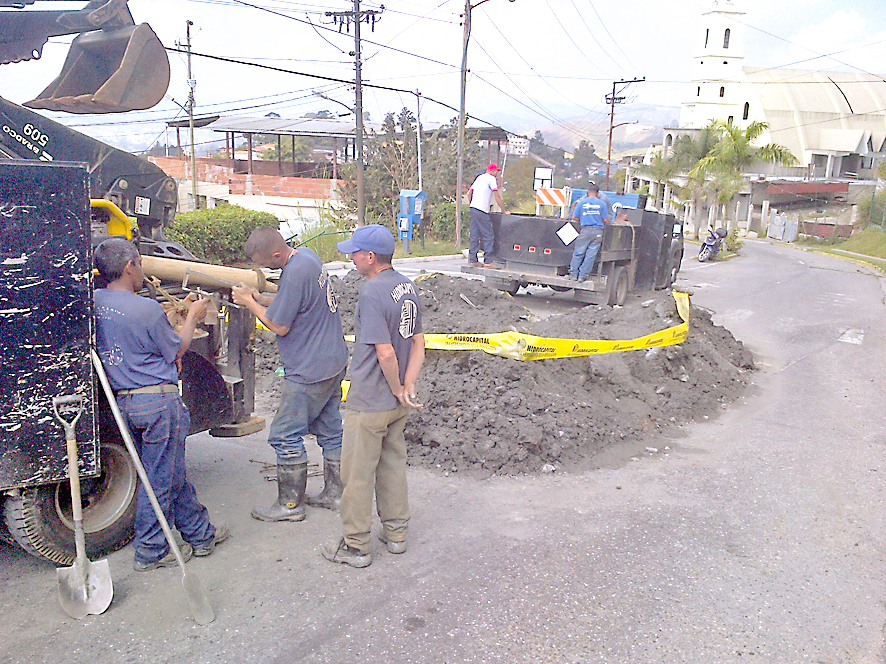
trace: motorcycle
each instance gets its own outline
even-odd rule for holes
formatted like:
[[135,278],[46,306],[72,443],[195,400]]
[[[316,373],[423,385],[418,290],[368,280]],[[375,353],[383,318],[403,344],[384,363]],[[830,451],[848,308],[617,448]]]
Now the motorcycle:
[[714,229],[710,227],[708,236],[703,241],[698,254],[698,261],[703,262],[714,259],[719,252],[724,240],[727,235],[727,231],[723,228]]

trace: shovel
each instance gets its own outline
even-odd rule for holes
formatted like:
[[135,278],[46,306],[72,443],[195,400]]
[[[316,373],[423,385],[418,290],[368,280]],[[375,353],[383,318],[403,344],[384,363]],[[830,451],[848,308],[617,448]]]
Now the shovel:
[[125,445],[130,455],[169,545],[177,560],[182,573],[182,584],[189,604],[196,622],[202,626],[214,622],[215,614],[207,595],[197,575],[193,573],[188,573],[180,550],[150,483],[128,428],[120,410],[99,356],[91,350],[92,361],[112,411]]
[[88,560],[85,548],[85,538],[83,526],[79,468],[75,426],[84,410],[82,395],[70,395],[53,398],[52,403],[54,415],[63,426],[65,431],[75,537],[76,559],[72,567],[57,568],[57,575],[60,603],[67,614],[76,619],[81,619],[90,614],[99,615],[107,609],[113,599],[113,585],[107,559],[93,563]]

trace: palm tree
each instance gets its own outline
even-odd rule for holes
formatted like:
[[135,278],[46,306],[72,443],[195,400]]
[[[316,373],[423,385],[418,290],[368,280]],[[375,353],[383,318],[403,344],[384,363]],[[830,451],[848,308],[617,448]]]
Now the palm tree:
[[709,126],[718,138],[715,144],[689,171],[690,178],[695,177],[713,178],[715,191],[714,198],[718,204],[728,203],[739,190],[741,183],[741,174],[759,161],[789,166],[797,162],[796,158],[787,147],[774,143],[770,143],[758,148],[753,144],[768,128],[768,123],[755,121],[743,129],[729,121],[712,121]]
[[706,174],[702,172],[692,172],[695,165],[709,154],[719,140],[719,135],[712,123],[695,132],[679,136],[673,141],[672,154],[670,160],[675,163],[680,171],[689,173],[685,176],[685,183],[674,188],[686,199],[690,199],[692,206],[692,217],[690,221],[694,231],[694,238],[698,238],[700,224],[698,218],[698,212],[702,201],[710,195],[710,189]]
[[[659,152],[653,156],[650,164],[641,166],[638,170],[641,174],[650,178],[653,182],[661,187],[675,189],[674,178],[679,174],[680,168],[678,163],[673,160],[665,159]],[[659,194],[653,187],[650,193],[654,199]]]

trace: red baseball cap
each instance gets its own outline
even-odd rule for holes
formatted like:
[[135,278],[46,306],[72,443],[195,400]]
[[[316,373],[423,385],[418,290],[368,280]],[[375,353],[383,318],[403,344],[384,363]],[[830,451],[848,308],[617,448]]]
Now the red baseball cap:
[[501,169],[498,165],[494,163],[490,163],[486,168],[487,173],[488,172],[493,171],[500,171]]

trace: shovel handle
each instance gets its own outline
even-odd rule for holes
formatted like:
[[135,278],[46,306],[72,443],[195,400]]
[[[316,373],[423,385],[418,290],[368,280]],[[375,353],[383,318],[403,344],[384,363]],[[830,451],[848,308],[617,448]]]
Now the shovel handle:
[[78,454],[75,427],[84,410],[83,395],[68,395],[53,398],[52,405],[55,416],[64,427],[66,443],[69,479],[72,503],[72,514],[74,523],[75,543],[77,558],[82,564],[86,560],[85,537],[82,518],[81,488],[80,483]]
[[139,477],[164,533],[170,548],[173,552],[180,567],[184,571],[185,563],[166,518],[153,490],[137,450],[132,439],[131,434],[120,410],[101,361],[94,348],[91,352],[93,365],[98,376],[126,447],[132,459]]

